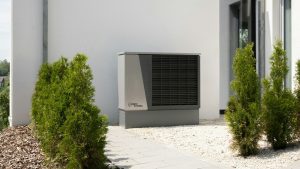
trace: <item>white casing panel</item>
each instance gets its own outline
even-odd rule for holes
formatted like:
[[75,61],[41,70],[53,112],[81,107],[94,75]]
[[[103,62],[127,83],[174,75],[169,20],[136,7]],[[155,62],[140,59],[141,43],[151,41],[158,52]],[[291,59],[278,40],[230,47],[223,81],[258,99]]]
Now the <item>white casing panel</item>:
[[133,111],[148,110],[145,91],[143,81],[142,73],[139,59],[139,55],[120,55],[118,59],[118,75],[119,103],[119,109],[121,109],[127,111]]

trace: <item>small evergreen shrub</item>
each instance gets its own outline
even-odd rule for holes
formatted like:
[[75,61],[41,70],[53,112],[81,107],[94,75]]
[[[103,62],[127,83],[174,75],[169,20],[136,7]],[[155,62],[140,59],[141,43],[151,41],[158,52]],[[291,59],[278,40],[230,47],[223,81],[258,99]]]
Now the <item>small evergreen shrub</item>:
[[90,67],[86,65],[87,59],[84,55],[78,54],[70,64],[67,75],[67,80],[65,81],[66,89],[68,96],[69,105],[66,111],[66,120],[62,128],[63,132],[63,139],[60,145],[61,153],[67,153],[69,160],[67,168],[73,169],[77,168],[96,169],[105,167],[104,163],[106,159],[104,155],[105,137],[107,130],[106,124],[107,119],[103,116],[98,115],[100,111],[94,104],[94,93],[95,89],[92,85],[92,73]]
[[104,155],[105,137],[107,130],[107,120],[105,116],[99,115],[100,111],[94,104],[94,88],[92,85],[92,73],[90,67],[86,64],[87,60],[86,56],[82,54],[77,54],[72,62],[68,62],[66,58],[62,58],[53,64],[43,64],[40,70],[39,76],[32,99],[32,119],[39,139],[40,139],[43,150],[51,159],[59,162],[67,168],[73,169],[77,168],[81,169],[90,168],[105,168],[106,159]]
[[6,60],[0,61],[0,76],[9,76],[10,68],[10,63],[5,59]]
[[47,155],[53,158],[57,155],[58,151],[58,144],[62,138],[62,134],[60,130],[65,120],[65,115],[64,113],[68,107],[66,102],[68,102],[67,97],[63,83],[66,78],[66,73],[68,66],[67,59],[63,58],[52,64],[44,64],[41,68],[39,74],[39,78],[36,84],[35,91],[32,101],[32,117],[36,127],[43,149]]
[[260,88],[259,79],[256,72],[255,65],[255,60],[253,50],[253,42],[245,46],[247,47],[241,49],[237,49],[234,59],[233,65],[234,79],[231,84],[232,89],[234,93],[229,102],[225,115],[227,123],[233,136],[232,148],[237,151],[243,156],[248,156],[257,153],[258,149],[258,142],[260,138],[261,130],[261,125],[260,100]]
[[286,148],[287,144],[293,140],[295,135],[297,123],[296,104],[296,100],[292,92],[288,89],[284,88],[284,80],[289,70],[287,64],[287,60],[286,53],[282,46],[282,44],[279,40],[274,46],[274,51],[271,58],[271,69],[270,78],[264,80],[263,111],[264,126],[268,141],[272,144],[274,150]]
[[0,95],[0,131],[5,128],[8,127],[9,123],[8,116],[9,118],[9,87],[8,85],[6,86],[2,89],[1,88]]
[[300,134],[300,60],[298,60],[296,64],[297,69],[296,67],[295,83],[296,81],[295,89],[294,94],[295,92],[295,96],[297,100],[297,107],[296,105],[297,113],[297,133],[299,138]]

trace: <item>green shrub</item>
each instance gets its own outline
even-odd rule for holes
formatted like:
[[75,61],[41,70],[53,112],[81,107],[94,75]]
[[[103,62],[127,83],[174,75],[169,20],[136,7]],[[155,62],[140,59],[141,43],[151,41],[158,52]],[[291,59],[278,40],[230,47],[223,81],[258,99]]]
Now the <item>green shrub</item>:
[[288,89],[284,88],[284,81],[287,74],[289,70],[287,64],[287,60],[286,53],[282,47],[282,44],[279,40],[274,46],[274,51],[271,58],[271,69],[270,78],[264,80],[263,111],[264,126],[268,141],[272,144],[273,150],[282,149],[286,147],[289,142],[293,141],[295,135],[297,123],[296,104],[296,100],[292,92]]
[[2,61],[0,61],[0,76],[8,76],[10,71],[10,64],[6,59]]
[[9,87],[8,85],[6,86],[2,89],[1,88],[0,95],[0,131],[5,128],[9,125],[9,119],[8,121],[9,113]]
[[225,115],[228,125],[233,136],[232,148],[239,151],[242,156],[248,156],[257,153],[258,147],[258,140],[260,139],[261,129],[261,117],[259,100],[260,96],[260,88],[259,79],[256,72],[255,65],[255,60],[253,50],[253,42],[245,46],[247,47],[241,49],[237,49],[234,59],[233,65],[234,79],[231,84],[232,89],[234,94],[231,98]]
[[47,155],[52,158],[56,156],[58,152],[58,144],[62,138],[62,134],[60,130],[66,118],[64,112],[68,108],[67,103],[65,88],[63,84],[66,76],[66,72],[68,68],[67,59],[61,58],[60,60],[52,64],[44,64],[41,68],[39,74],[39,78],[36,84],[35,91],[32,102],[32,116],[40,139],[42,144],[43,149]]
[[104,155],[105,135],[107,131],[106,124],[106,117],[98,115],[100,111],[93,103],[94,91],[96,90],[92,86],[92,73],[90,67],[86,65],[87,58],[83,55],[78,54],[70,64],[70,67],[67,74],[67,81],[65,81],[66,91],[69,96],[69,106],[66,112],[66,120],[62,128],[64,137],[60,146],[62,153],[68,154],[69,159],[68,168],[72,169],[77,168],[86,168],[93,169],[105,167],[104,163],[106,159]]
[[39,74],[39,78],[36,84],[35,91],[32,100],[32,117],[37,134],[42,144],[43,149],[50,158],[59,161],[68,168],[104,168],[106,160],[104,155],[105,137],[107,130],[107,120],[105,116],[99,114],[100,110],[94,105],[94,89],[92,85],[92,73],[90,68],[86,63],[88,58],[81,54],[77,54],[74,59],[69,63],[64,57],[52,64],[44,64],[41,68]]
[[297,112],[297,133],[299,138],[300,134],[300,60],[298,60],[296,64],[297,69],[296,70],[295,81],[296,79],[295,91],[294,91],[297,101],[297,108],[296,106]]

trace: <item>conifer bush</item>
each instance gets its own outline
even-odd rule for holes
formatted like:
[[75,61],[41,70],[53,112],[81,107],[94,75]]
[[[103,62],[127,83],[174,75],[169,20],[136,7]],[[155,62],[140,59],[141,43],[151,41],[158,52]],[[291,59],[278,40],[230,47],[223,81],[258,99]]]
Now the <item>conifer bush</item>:
[[233,136],[232,148],[237,151],[243,156],[248,156],[257,153],[258,149],[258,142],[260,138],[261,132],[261,124],[260,101],[260,84],[259,79],[256,72],[255,65],[255,60],[253,50],[253,43],[248,43],[245,48],[237,49],[234,59],[233,65],[234,79],[231,83],[232,91],[233,89],[234,95],[230,99],[225,115],[227,123]]
[[297,124],[296,104],[296,100],[294,96],[290,90],[284,87],[284,81],[287,74],[289,70],[287,64],[287,60],[286,53],[282,46],[282,44],[279,40],[274,46],[274,50],[271,59],[271,70],[270,77],[263,82],[264,86],[263,104],[263,112],[264,126],[268,141],[272,144],[274,150],[286,148],[287,144],[293,140],[296,132]]
[[9,86],[5,86],[4,88],[0,90],[0,131],[2,131],[2,129],[6,128],[9,124],[9,119],[8,121],[9,113]]
[[68,68],[67,58],[62,58],[56,62],[52,64],[44,64],[41,68],[39,74],[39,78],[36,84],[35,91],[32,101],[32,117],[36,127],[41,144],[45,153],[52,158],[56,156],[58,152],[58,144],[62,138],[62,134],[60,130],[64,122],[65,116],[64,112],[68,108],[67,103],[68,100],[65,98],[67,97],[63,83],[66,79],[66,72]]
[[66,88],[69,98],[68,97],[69,105],[68,110],[66,110],[66,120],[62,128],[63,132],[63,139],[60,146],[61,152],[67,154],[70,159],[66,167],[72,169],[79,168],[87,168],[91,169],[104,168],[106,159],[104,155],[105,137],[107,130],[105,116],[99,116],[100,111],[94,104],[94,99],[93,99],[95,90],[92,84],[92,73],[90,67],[86,64],[87,60],[86,56],[78,54],[70,64],[67,75],[67,79],[65,82]]
[[68,62],[66,58],[62,58],[53,64],[43,64],[40,70],[38,81],[36,82],[35,91],[32,98],[32,117],[36,132],[42,146],[43,150],[51,159],[59,162],[64,166],[71,169],[100,168],[105,168],[106,159],[104,155],[105,137],[107,130],[107,121],[106,117],[100,114],[100,110],[94,104],[94,88],[92,85],[92,72],[90,68],[87,64],[87,57],[82,54],[77,54],[71,62]]

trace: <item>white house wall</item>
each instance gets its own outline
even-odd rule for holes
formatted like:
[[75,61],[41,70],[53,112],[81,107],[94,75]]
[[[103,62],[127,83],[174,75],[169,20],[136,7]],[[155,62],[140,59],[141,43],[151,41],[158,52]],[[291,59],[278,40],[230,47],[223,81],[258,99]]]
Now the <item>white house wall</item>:
[[[200,119],[211,119],[219,117],[219,97],[220,93],[219,86],[220,71],[219,66],[219,0],[104,0],[49,0],[48,47],[49,63],[63,56],[71,58],[77,53],[81,52],[89,55],[89,63],[93,71],[96,91],[95,99],[96,103],[101,109],[103,113],[109,116],[111,124],[116,124],[118,120],[117,68],[117,53],[123,51],[148,52],[201,53],[201,100]],[[12,109],[13,125],[21,124],[29,122],[30,103],[32,92],[39,67],[42,60],[42,0],[14,0],[13,8],[17,11],[14,15],[14,38],[12,84]]]
[[[266,50],[266,70],[268,75],[270,72],[270,58],[272,54],[274,42],[281,39],[282,41],[283,30],[281,16],[282,18],[282,0],[266,0],[266,36],[265,40]],[[300,13],[300,1],[296,0],[292,0],[291,2],[292,12],[291,16],[292,18],[292,49],[291,66],[290,71],[292,71],[292,87],[294,90],[295,86],[296,61],[297,62],[300,58],[300,47],[299,49],[300,43],[300,19],[299,21]]]
[[30,120],[29,114],[31,105],[31,98],[38,71],[41,63],[42,63],[42,18],[43,14],[42,7],[42,0],[12,0],[12,46],[11,71],[11,81],[10,88],[11,92],[10,99],[10,124],[13,125],[28,124]]
[[295,76],[296,70],[296,63],[300,58],[300,18],[300,1],[298,0],[292,0],[292,6],[291,4],[292,12],[291,16],[292,18],[292,69],[292,74],[293,76],[292,81],[293,87],[295,87],[294,74]]
[[230,71],[231,67],[230,60],[231,56],[230,55],[230,5],[239,1],[240,0],[220,0],[220,52],[220,110],[222,110],[226,109],[228,101],[229,101],[230,93]]
[[[230,85],[229,87],[230,71],[230,36],[230,20],[229,16],[230,4],[231,4],[240,0],[220,0],[220,29],[222,33],[220,35],[220,109],[225,109],[227,105],[229,98],[229,93]],[[276,40],[281,40],[283,32],[282,28],[282,0],[265,0],[265,68],[266,76],[269,76],[270,70],[270,58],[272,54],[274,44]],[[300,15],[300,11],[296,9],[300,9],[300,1],[292,0],[292,75],[295,76],[295,64],[300,56],[300,40],[296,37],[300,37],[300,21],[299,19]]]
[[[108,115],[112,124],[118,123],[117,66],[117,53],[123,51],[148,52],[201,53],[201,99],[200,118],[205,119],[218,118],[220,109],[225,109],[229,98],[230,56],[230,44],[229,5],[238,0],[112,0],[49,0],[49,33],[48,46],[49,61],[52,62],[62,56],[70,58],[80,51],[86,54],[90,57],[89,63],[93,69],[94,77],[94,84],[96,88],[96,103],[101,109],[103,113]],[[26,124],[30,122],[31,98],[38,71],[43,59],[43,7],[42,0],[12,0],[12,48],[11,69],[11,99],[10,120],[12,125]],[[266,0],[265,27],[265,36],[266,74],[269,74],[270,66],[269,61],[275,40],[282,38],[281,11],[281,0]],[[294,78],[296,68],[295,64],[300,57],[300,20],[300,1],[292,0],[292,66],[291,70]]]
[[281,0],[265,0],[266,4],[265,21],[265,65],[266,63],[265,68],[266,76],[269,76],[270,72],[271,65],[270,64],[270,58],[272,54],[273,48],[274,43],[278,40],[282,40],[282,23],[281,19],[282,15],[282,7]]

